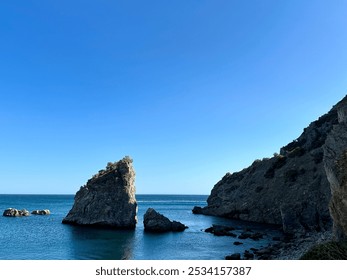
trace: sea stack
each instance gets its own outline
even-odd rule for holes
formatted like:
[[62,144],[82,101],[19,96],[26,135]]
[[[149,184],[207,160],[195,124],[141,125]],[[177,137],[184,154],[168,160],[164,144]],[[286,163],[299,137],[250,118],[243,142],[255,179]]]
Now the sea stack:
[[328,136],[324,148],[324,164],[332,195],[329,207],[333,222],[334,234],[337,240],[342,240],[347,239],[347,97],[346,97],[335,106],[338,116],[338,124],[336,125]]
[[170,221],[169,219],[152,208],[149,208],[144,215],[144,220],[143,222],[145,231],[150,232],[154,232],[159,233],[172,231],[175,232],[179,232],[183,231],[188,227],[181,223],[177,221]]
[[135,229],[137,221],[137,204],[135,196],[135,172],[132,165],[132,159],[127,156],[120,161],[112,163],[108,163],[105,170],[101,170],[89,180],[85,186],[81,187],[79,191],[75,194],[74,204],[67,216],[63,219],[62,223],[67,224],[118,229]]

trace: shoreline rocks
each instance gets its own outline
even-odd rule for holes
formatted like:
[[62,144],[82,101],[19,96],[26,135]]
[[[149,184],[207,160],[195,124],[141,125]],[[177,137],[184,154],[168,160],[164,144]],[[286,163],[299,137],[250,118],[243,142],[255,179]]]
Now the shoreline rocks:
[[230,226],[216,225],[212,225],[212,227],[205,229],[205,232],[210,233],[211,233],[216,236],[226,236],[237,237],[237,235],[231,231],[235,230],[235,228]]
[[144,230],[147,232],[151,232],[160,233],[172,231],[175,232],[180,232],[184,231],[188,227],[181,223],[176,221],[170,221],[168,218],[154,210],[153,208],[149,208],[144,215]]
[[85,186],[81,187],[79,191],[75,194],[74,205],[62,222],[64,224],[105,228],[122,229],[135,229],[137,221],[137,204],[135,196],[135,172],[132,165],[133,160],[125,156],[122,160],[112,163],[108,163],[105,170],[101,170],[89,180]]

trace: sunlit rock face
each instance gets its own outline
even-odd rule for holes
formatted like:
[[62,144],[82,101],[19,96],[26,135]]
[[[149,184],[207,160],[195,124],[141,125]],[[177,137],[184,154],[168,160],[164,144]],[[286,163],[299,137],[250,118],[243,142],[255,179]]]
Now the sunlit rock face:
[[114,163],[108,163],[105,170],[101,170],[89,180],[85,186],[81,187],[75,196],[74,205],[62,222],[65,224],[123,229],[135,229],[137,221],[137,204],[135,196],[135,172],[133,168],[132,161],[128,156],[119,161]]
[[347,239],[347,99],[346,97],[335,106],[338,113],[338,124],[336,125],[328,136],[324,149],[324,163],[327,176],[330,186],[332,195],[329,207],[332,218],[333,219],[334,231],[335,236],[338,240]]

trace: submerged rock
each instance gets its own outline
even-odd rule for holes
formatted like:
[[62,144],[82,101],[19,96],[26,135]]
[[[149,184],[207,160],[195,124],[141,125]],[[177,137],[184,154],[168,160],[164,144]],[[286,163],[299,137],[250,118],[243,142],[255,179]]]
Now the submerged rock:
[[74,204],[67,216],[63,219],[62,223],[66,224],[123,229],[135,229],[137,221],[137,204],[135,196],[135,172],[132,165],[132,159],[126,157],[119,161],[114,163],[108,163],[106,170],[102,170],[91,178],[76,194]]
[[149,208],[144,215],[144,222],[143,220],[145,232],[146,231],[151,232],[167,232],[171,231],[178,232],[183,231],[188,227],[181,223],[176,221],[170,221],[168,218],[154,210],[153,208]]
[[51,214],[50,210],[46,209],[42,210],[35,210],[31,212],[31,214],[36,215],[49,215]]
[[28,216],[30,215],[28,210],[24,209],[20,210],[18,210],[14,208],[9,208],[4,211],[3,216],[8,217],[17,217]]

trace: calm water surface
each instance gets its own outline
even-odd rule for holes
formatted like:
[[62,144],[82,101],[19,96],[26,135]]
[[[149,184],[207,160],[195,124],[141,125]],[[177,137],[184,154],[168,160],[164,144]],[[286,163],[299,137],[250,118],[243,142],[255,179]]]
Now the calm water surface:
[[[193,215],[191,211],[194,206],[205,206],[207,197],[203,195],[137,195],[138,207],[138,224],[135,231],[93,229],[64,225],[61,222],[73,205],[73,195],[0,195],[0,211],[10,208],[25,209],[31,211],[37,209],[51,209],[51,216],[36,216],[11,218],[0,216],[0,259],[10,259],[15,260],[28,259],[35,260],[75,259],[79,260],[88,259],[132,259],[139,260],[162,259],[166,260],[177,259],[191,259],[195,260],[204,259],[223,259],[227,255],[237,252],[241,252],[252,247],[258,247],[268,245],[272,238],[280,234],[277,230],[264,227],[260,225],[228,220],[222,218],[199,215]],[[152,234],[143,232],[143,215],[150,206],[170,219],[180,221],[190,227],[185,232],[179,233]],[[240,230],[247,227],[267,233],[266,237],[260,241],[242,240],[245,244],[235,247],[232,243],[238,239],[230,237],[217,237],[203,231],[213,224],[233,225]]]

